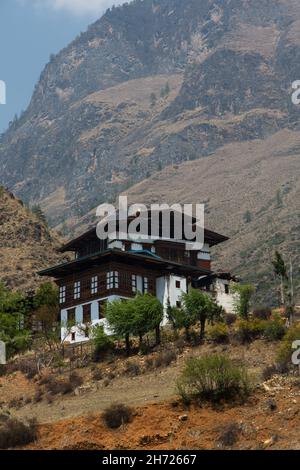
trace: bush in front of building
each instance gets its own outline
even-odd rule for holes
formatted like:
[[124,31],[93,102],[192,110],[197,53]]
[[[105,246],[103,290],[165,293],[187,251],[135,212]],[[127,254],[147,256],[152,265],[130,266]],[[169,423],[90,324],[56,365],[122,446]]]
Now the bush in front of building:
[[103,325],[97,325],[93,327],[92,332],[92,340],[94,344],[95,349],[94,350],[94,359],[96,362],[100,360],[104,353],[112,351],[115,347],[115,344],[111,337],[110,337],[105,333]]
[[251,342],[258,338],[263,336],[267,326],[267,321],[263,320],[239,320],[236,325],[236,329],[234,335],[237,340],[242,344]]
[[228,326],[224,323],[217,323],[209,327],[208,332],[208,339],[218,344],[224,344],[229,342],[229,330]]
[[234,324],[234,322],[235,324],[238,318],[236,314],[232,313],[226,313],[224,316],[224,320],[226,324],[226,325],[230,326]]
[[252,317],[252,318],[262,320],[268,320],[271,318],[272,314],[272,310],[270,307],[260,306],[261,307],[257,307],[253,310]]
[[234,363],[225,355],[212,354],[212,355],[207,354],[201,357],[188,359],[181,377],[177,384],[178,390],[185,403],[194,399],[202,401],[220,402],[223,401],[232,401],[238,399],[245,399],[249,394],[251,390],[250,380],[245,368]]
[[284,336],[286,332],[286,328],[283,319],[279,317],[275,317],[267,322],[264,332],[264,338],[269,341],[281,341]]
[[196,324],[197,318],[195,315],[191,315],[185,308],[180,308],[173,306],[168,305],[167,312],[168,319],[175,331],[179,330],[184,329],[185,333],[186,341],[190,341],[190,328]]

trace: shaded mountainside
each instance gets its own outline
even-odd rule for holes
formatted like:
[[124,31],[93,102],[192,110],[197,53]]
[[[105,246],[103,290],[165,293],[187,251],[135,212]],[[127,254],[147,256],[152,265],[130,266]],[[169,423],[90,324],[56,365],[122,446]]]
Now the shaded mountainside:
[[214,256],[214,268],[232,272],[257,285],[259,289],[259,297],[270,303],[276,303],[276,289],[279,283],[274,278],[271,262],[274,258],[274,250],[278,249],[283,253],[288,265],[290,256],[293,261],[295,280],[295,291],[298,301],[300,300],[300,252],[299,248],[300,228],[300,133],[284,130],[266,139],[250,142],[229,144],[215,153],[213,158],[208,158],[169,167],[135,186],[128,191],[129,200],[149,203],[165,201],[171,204],[179,201],[187,203],[194,202],[204,202],[206,209],[206,224],[229,236],[230,240],[216,249]]
[[[40,203],[49,218],[50,223],[72,233],[91,219],[81,217],[101,202],[115,200],[117,194],[146,179],[143,189],[148,196],[156,188],[159,201],[164,196],[180,202],[210,201],[208,209],[212,228],[234,236],[221,253],[225,264],[252,279],[259,271],[261,280],[269,282],[264,256],[276,248],[283,248],[286,253],[297,253],[297,229],[299,218],[299,198],[293,198],[297,191],[297,168],[300,108],[291,103],[291,83],[300,77],[300,5],[298,0],[138,0],[107,11],[105,15],[51,60],[42,73],[28,108],[0,139],[0,180],[29,204]],[[251,221],[245,225],[243,214],[251,211]],[[246,197],[245,187],[249,187],[249,201]]]
[[41,283],[41,278],[35,273],[51,264],[56,264],[66,258],[56,252],[62,241],[58,235],[49,230],[39,219],[26,208],[20,200],[15,198],[12,194],[0,187],[0,282],[5,284],[7,287],[25,292],[32,289]]

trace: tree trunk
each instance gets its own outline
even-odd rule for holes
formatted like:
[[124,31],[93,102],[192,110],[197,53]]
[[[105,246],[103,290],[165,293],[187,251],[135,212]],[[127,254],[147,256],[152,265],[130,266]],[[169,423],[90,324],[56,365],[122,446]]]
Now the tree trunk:
[[185,333],[186,341],[189,342],[190,342],[190,332],[188,327],[185,328]]
[[126,353],[128,357],[130,353],[130,341],[129,334],[126,334],[125,338],[126,348]]
[[159,345],[161,341],[160,334],[160,325],[158,325],[155,330],[156,336],[156,345]]
[[285,304],[285,300],[284,289],[283,276],[281,276],[281,282],[280,286],[281,294],[281,302],[284,307]]
[[200,318],[200,339],[202,340],[204,338],[205,334],[205,327],[206,319],[204,318]]
[[139,334],[139,348],[141,348],[143,340],[143,335],[141,334]]

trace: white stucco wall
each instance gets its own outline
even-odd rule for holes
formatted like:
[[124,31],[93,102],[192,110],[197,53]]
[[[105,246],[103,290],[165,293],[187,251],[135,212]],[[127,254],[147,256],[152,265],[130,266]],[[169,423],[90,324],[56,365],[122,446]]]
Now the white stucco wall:
[[0,365],[5,365],[6,363],[6,344],[2,341],[0,341]]
[[[115,300],[122,298],[116,295],[113,295],[108,297],[96,299],[92,302],[89,302],[76,306],[75,311],[75,318],[76,324],[69,331],[66,327],[68,314],[66,309],[61,310],[61,341],[73,344],[87,341],[91,338],[85,336],[83,329],[82,331],[83,323],[83,306],[91,304],[91,328],[97,325],[103,325],[105,333],[109,335],[113,334],[112,330],[109,327],[108,321],[104,318],[99,319],[99,314],[98,305],[99,301],[106,301],[111,302]],[[75,333],[75,341],[72,341],[72,333]]]
[[[216,296],[216,300],[219,305],[223,307],[227,314],[228,313],[235,313],[234,308],[235,294],[232,294],[231,290],[230,288],[232,284],[230,281],[222,279],[217,279],[214,284],[214,288]],[[229,286],[229,293],[228,295],[225,291],[225,285]]]
[[[181,301],[182,292],[187,293],[187,281],[185,277],[183,277],[172,275],[166,275],[168,276],[163,276],[157,279],[156,283],[156,287],[157,297],[163,305],[165,314],[164,316],[163,325],[164,325],[168,322],[167,313],[168,301],[172,307],[177,305],[177,301]],[[180,288],[176,288],[176,281],[180,281]]]

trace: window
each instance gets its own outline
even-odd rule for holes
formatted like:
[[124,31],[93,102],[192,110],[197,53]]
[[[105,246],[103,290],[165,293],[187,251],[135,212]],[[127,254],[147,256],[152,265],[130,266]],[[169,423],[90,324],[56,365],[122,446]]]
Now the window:
[[95,276],[91,278],[91,294],[93,295],[97,293],[98,291],[98,276]]
[[137,292],[137,276],[133,274],[131,278],[132,286],[132,290],[133,292]]
[[177,308],[181,308],[182,304],[181,301],[176,301],[176,306]]
[[119,273],[115,271],[112,271],[107,273],[107,290],[115,288],[118,289],[119,287]]
[[179,289],[181,288],[181,281],[178,281],[177,279],[176,284],[176,288]]
[[229,294],[229,285],[227,284],[225,284],[225,294]]
[[61,286],[59,292],[59,303],[62,304],[66,302],[66,286]]
[[143,279],[143,293],[148,293],[149,283],[148,279],[149,278],[145,277]]
[[91,304],[88,304],[83,306],[83,324],[85,324],[85,325],[91,322]]
[[74,297],[75,301],[76,299],[80,299],[81,291],[81,283],[82,282],[78,281],[74,283]]
[[68,324],[69,322],[72,326],[73,325],[75,324],[76,316],[75,312],[75,308],[74,308],[67,310],[67,318]]

